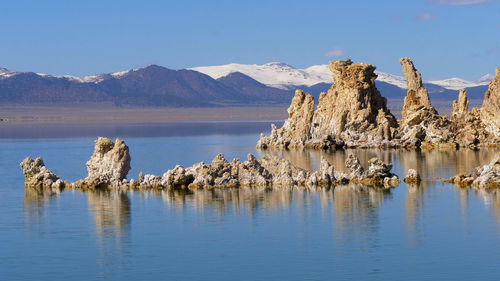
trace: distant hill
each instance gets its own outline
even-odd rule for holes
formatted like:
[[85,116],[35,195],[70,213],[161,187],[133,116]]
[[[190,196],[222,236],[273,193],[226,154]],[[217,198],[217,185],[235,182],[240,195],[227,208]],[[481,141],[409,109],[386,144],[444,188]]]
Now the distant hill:
[[[119,106],[123,105],[136,106],[201,107],[212,106],[258,104],[270,103],[279,104],[286,104],[290,102],[292,92],[266,86],[245,75],[238,73],[216,80],[205,74],[191,70],[173,70],[155,65],[151,65],[146,67],[118,73],[83,77],[57,76],[52,76],[26,72],[10,72],[0,77],[0,104],[20,104],[24,105],[47,104],[62,104],[95,103],[109,102]],[[4,74],[8,71],[4,69]]]
[[[0,67],[0,105],[73,105],[92,106],[88,104],[106,104],[118,106],[196,107],[263,105],[288,105],[296,89],[301,89],[311,94],[317,99],[320,93],[329,89],[331,85],[331,75],[327,73],[326,65],[313,66],[306,69],[297,69],[282,63],[272,63],[263,65],[247,65],[233,64],[222,66],[193,68],[208,74],[192,70],[174,70],[156,65],[114,73],[80,77],[68,76],[55,76],[30,72],[16,72]],[[425,84],[432,100],[452,101],[458,97],[457,85],[474,85],[468,89],[470,99],[482,99],[488,87],[486,80],[491,78],[488,76],[476,83],[454,78]],[[384,97],[393,100],[402,100],[406,96],[405,81],[402,77],[381,72],[377,72],[376,86]],[[244,73],[236,70],[241,69]]]

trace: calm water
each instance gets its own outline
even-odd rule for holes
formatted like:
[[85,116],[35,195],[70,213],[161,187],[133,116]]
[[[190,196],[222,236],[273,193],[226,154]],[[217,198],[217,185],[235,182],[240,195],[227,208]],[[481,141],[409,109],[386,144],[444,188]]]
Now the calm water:
[[[403,184],[389,191],[358,187],[338,187],[330,190],[278,189],[247,189],[183,191],[117,192],[96,191],[92,192],[66,191],[59,194],[25,191],[23,184],[24,179],[18,163],[27,156],[43,156],[47,166],[65,179],[75,180],[86,176],[85,163],[93,152],[93,137],[48,139],[40,138],[1,139],[0,145],[0,280],[305,280],[499,280],[500,274],[500,197],[496,191],[477,191],[457,188],[432,179],[436,177],[447,177],[487,162],[500,151],[494,150],[422,153],[418,152],[367,150],[357,151],[363,163],[374,155],[394,164],[393,171],[402,178],[409,167],[421,171],[424,181],[420,187],[410,188]],[[244,129],[235,124],[234,135],[229,128],[223,135],[197,134],[196,128],[189,134],[176,135],[174,126],[167,137],[138,137],[133,134],[124,134],[132,156],[132,169],[128,176],[136,178],[139,172],[160,174],[179,163],[186,166],[203,160],[208,162],[221,151],[229,158],[238,157],[244,159],[249,152],[261,156],[253,147],[258,137],[255,127]],[[341,171],[346,153],[288,152],[282,154],[296,164],[307,169],[316,169],[320,158],[325,157]]]

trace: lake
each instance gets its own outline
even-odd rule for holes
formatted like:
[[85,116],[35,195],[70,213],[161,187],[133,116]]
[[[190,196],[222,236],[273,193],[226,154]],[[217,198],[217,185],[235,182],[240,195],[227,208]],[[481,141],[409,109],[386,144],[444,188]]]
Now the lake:
[[69,190],[58,193],[25,190],[23,174],[18,164],[27,156],[42,156],[47,167],[63,178],[72,181],[86,177],[86,162],[92,153],[94,136],[122,137],[130,148],[132,162],[128,178],[136,178],[139,172],[161,174],[178,164],[189,166],[196,162],[209,161],[221,151],[229,160],[235,157],[246,159],[248,152],[260,157],[265,153],[280,154],[304,169],[318,169],[320,159],[325,157],[339,170],[343,170],[347,152],[289,151],[257,151],[254,147],[261,131],[269,131],[269,122],[207,122],[201,123],[136,124],[132,127],[122,125],[84,129],[76,127],[11,129],[0,132],[0,280],[349,280],[499,280],[500,273],[500,193],[495,190],[461,189],[438,180],[489,162],[500,150],[485,149],[477,151],[465,150],[454,152],[422,152],[399,150],[354,150],[364,165],[372,157],[376,156],[394,164],[393,171],[402,179],[411,167],[421,172],[423,183],[418,187],[402,184],[391,190],[353,186],[339,186],[328,189],[283,188],[277,189],[249,188],[217,190],[111,191],[84,192]]

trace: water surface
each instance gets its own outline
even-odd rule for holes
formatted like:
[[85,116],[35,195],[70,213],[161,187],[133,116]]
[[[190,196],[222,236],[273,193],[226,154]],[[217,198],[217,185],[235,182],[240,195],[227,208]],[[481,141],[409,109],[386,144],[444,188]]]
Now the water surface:
[[[486,163],[500,151],[492,150],[445,152],[421,152],[397,150],[355,150],[363,163],[374,155],[394,164],[393,171],[402,178],[410,167],[422,173],[423,183],[417,187],[409,187],[404,184],[390,190],[351,186],[322,189],[287,188],[277,189],[248,188],[220,190],[123,192],[111,191],[66,191],[59,193],[25,190],[19,162],[27,156],[43,156],[47,166],[63,178],[72,181],[86,176],[85,163],[93,152],[93,136],[73,138],[13,138],[0,140],[0,280],[146,280],[150,279],[173,280],[427,280],[445,279],[462,280],[498,280],[500,274],[500,197],[497,191],[462,189],[437,181],[436,177],[444,178]],[[255,131],[229,130],[222,134],[198,134],[195,128],[190,134],[175,134],[163,136],[114,135],[123,137],[131,149],[132,167],[128,177],[136,178],[139,172],[161,174],[177,164],[188,166],[200,161],[210,161],[220,151],[229,159],[237,157],[245,160],[248,153],[263,156],[253,148],[259,136]],[[279,154],[306,169],[317,169],[321,158],[325,157],[341,171],[347,152],[328,153],[312,151],[268,151]]]

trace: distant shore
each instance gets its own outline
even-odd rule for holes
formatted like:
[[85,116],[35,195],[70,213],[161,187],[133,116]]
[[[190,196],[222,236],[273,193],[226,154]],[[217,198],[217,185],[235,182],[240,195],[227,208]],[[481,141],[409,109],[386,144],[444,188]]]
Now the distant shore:
[[286,110],[288,105],[280,106],[219,107],[201,108],[165,108],[143,107],[132,108],[110,107],[104,107],[38,106],[0,106],[0,116],[6,119],[10,123],[84,123],[101,122],[112,123],[116,122],[123,123],[165,122],[232,121],[261,120],[285,120],[288,116]]
[[[253,120],[257,121],[268,120],[284,120],[288,118],[287,109],[289,105],[277,105],[219,107],[187,108],[145,107],[122,107],[100,106],[91,105],[87,106],[0,106],[0,118],[6,119],[7,123],[91,123],[95,122],[116,123],[174,122],[241,121],[246,121]],[[440,114],[450,114],[452,109],[452,101],[442,100],[433,100],[432,104],[438,110]],[[395,116],[399,118],[403,103],[403,99],[388,99],[388,107]],[[483,100],[471,100],[470,107],[476,107],[481,106]]]

